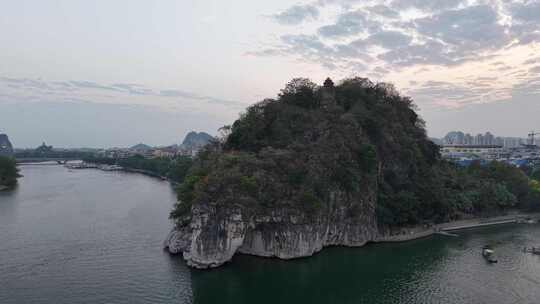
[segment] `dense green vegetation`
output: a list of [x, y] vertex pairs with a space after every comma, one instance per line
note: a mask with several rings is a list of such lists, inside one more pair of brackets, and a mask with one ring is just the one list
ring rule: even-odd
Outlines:
[[529, 194], [523, 204], [523, 207], [528, 209], [532, 211], [540, 212], [540, 163], [537, 162], [536, 165], [525, 168], [525, 172], [527, 172], [530, 178], [530, 184], [529, 182], [530, 190]]
[[12, 158], [0, 156], [0, 188], [9, 188], [14, 187], [17, 183], [17, 179], [19, 176], [18, 171], [15, 160]]
[[131, 169], [142, 170], [149, 174], [162, 177], [166, 177], [175, 182], [182, 182], [188, 170], [192, 164], [192, 159], [187, 156], [179, 156], [172, 158], [168, 158], [164, 157], [160, 158], [145, 158], [142, 156], [136, 155], [125, 158], [102, 158], [93, 156], [82, 158], [85, 162], [101, 164], [116, 165]]
[[537, 193], [525, 174], [517, 168], [499, 163], [492, 163], [483, 167], [476, 163], [468, 168], [460, 168], [441, 159], [438, 147], [426, 137], [424, 122], [416, 113], [414, 104], [410, 98], [400, 96], [392, 86], [387, 84], [375, 84], [364, 78], [345, 79], [335, 87], [330, 80], [321, 88], [307, 79], [294, 79], [284, 88], [276, 99], [268, 99], [249, 107], [233, 125], [223, 128], [226, 134], [220, 143], [211, 145], [197, 157], [186, 180], [178, 189], [179, 202], [171, 214], [171, 218], [178, 219], [188, 213], [193, 204], [204, 202], [263, 208], [284, 206], [294, 206], [310, 213], [324, 212], [329, 209], [338, 193], [352, 216], [366, 208], [365, 201], [374, 201], [379, 224], [393, 226], [452, 220], [468, 215], [486, 215], [498, 213], [512, 207], [531, 207], [529, 203]]
[[48, 150], [42, 147], [35, 149], [29, 149], [16, 151], [13, 156], [18, 159], [33, 158], [33, 159], [40, 158], [78, 159], [82, 159], [87, 157], [91, 157], [93, 154], [93, 152], [74, 151], [62, 150], [52, 150], [52, 148]]
[[[468, 215], [483, 216], [496, 215], [507, 209], [517, 207], [524, 207], [530, 191], [528, 178], [521, 170], [513, 166], [497, 162], [492, 162], [484, 166], [474, 162], [470, 167], [463, 168], [441, 160], [437, 165], [432, 167], [427, 175], [416, 178], [403, 188], [398, 188], [394, 186], [389, 189], [382, 188], [379, 202], [380, 220], [386, 223], [398, 225], [418, 223], [425, 220], [439, 222], [459, 219]], [[385, 180], [383, 187], [387, 184]]]

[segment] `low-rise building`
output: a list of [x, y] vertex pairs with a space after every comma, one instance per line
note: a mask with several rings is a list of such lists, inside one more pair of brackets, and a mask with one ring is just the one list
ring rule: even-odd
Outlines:
[[441, 148], [441, 155], [446, 158], [457, 159], [473, 157], [485, 159], [496, 159], [501, 157], [505, 152], [502, 145], [443, 145]]
[[200, 149], [198, 148], [180, 148], [177, 153], [177, 155], [183, 156], [187, 156], [194, 157], [196, 156]]
[[158, 148], [153, 151], [153, 156], [156, 157], [167, 157], [171, 158], [175, 156], [177, 153], [177, 149], [176, 149], [173, 147], [166, 147], [162, 148]]

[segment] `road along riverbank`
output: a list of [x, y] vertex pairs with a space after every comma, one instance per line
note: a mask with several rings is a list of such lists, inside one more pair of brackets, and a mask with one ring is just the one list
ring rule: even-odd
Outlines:
[[428, 227], [419, 226], [401, 229], [400, 233], [377, 238], [374, 242], [378, 243], [387, 242], [404, 242], [424, 238], [440, 232], [448, 232], [496, 225], [522, 223], [529, 222], [529, 221], [536, 222], [540, 221], [540, 213], [525, 213], [517, 212], [511, 214], [500, 216], [469, 219], [461, 220], [439, 224]]

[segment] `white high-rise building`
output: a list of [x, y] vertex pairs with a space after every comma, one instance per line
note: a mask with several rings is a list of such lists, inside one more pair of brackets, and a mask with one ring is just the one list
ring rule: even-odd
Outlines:
[[494, 137], [490, 132], [486, 132], [484, 136], [484, 145], [493, 145], [494, 143]]

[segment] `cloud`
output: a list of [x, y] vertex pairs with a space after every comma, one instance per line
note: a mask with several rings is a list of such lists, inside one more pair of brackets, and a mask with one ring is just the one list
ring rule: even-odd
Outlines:
[[399, 66], [411, 66], [423, 64], [450, 65], [453, 65], [461, 63], [461, 61], [456, 61], [453, 57], [452, 53], [448, 51], [445, 45], [435, 40], [428, 40], [427, 42], [420, 44], [413, 44], [386, 52], [379, 55], [378, 58], [389, 64]]
[[539, 62], [540, 62], [540, 58], [530, 58], [523, 62], [524, 65], [528, 65], [535, 64]]
[[519, 44], [527, 44], [540, 41], [540, 33], [538, 32], [540, 29], [540, 3], [533, 1], [529, 1], [527, 2], [512, 2], [508, 5], [507, 9], [512, 18], [512, 24], [511, 31], [515, 38], [519, 39]]
[[[307, 60], [314, 61], [323, 64], [326, 59], [329, 59], [329, 55], [333, 53], [333, 49], [321, 41], [317, 36], [301, 34], [299, 35], [285, 35], [281, 36], [279, 45], [274, 47], [265, 49], [260, 51], [248, 52], [248, 55], [261, 56], [297, 55]], [[349, 50], [341, 50], [344, 52], [351, 51]]]
[[[338, 10], [325, 10], [324, 18], [312, 19], [302, 19], [302, 22], [312, 21], [310, 26], [280, 33], [278, 43], [249, 53], [256, 56], [269, 56], [292, 57], [303, 62], [314, 63], [336, 74], [349, 75], [354, 71], [381, 80], [389, 79], [413, 88], [407, 90], [422, 102], [454, 108], [472, 104], [499, 101], [511, 98], [514, 91], [523, 94], [529, 89], [534, 92], [540, 89], [540, 81], [535, 78], [540, 72], [539, 59], [534, 55], [525, 58], [527, 49], [512, 51], [516, 48], [528, 47], [529, 53], [535, 54], [534, 43], [540, 43], [540, 1], [489, 0], [485, 1], [455, 0], [319, 0], [311, 3], [321, 11], [323, 7], [338, 6]], [[449, 80], [437, 83], [424, 80], [437, 78]], [[412, 75], [420, 75], [412, 82], [403, 79]], [[441, 74], [442, 68], [449, 73]]]
[[111, 85], [112, 88], [116, 88], [122, 90], [123, 90], [128, 93], [134, 95], [153, 95], [153, 91], [150, 89], [145, 88], [143, 85], [137, 84], [130, 84], [119, 83]]
[[295, 5], [282, 12], [276, 14], [271, 17], [277, 21], [277, 22], [283, 25], [296, 25], [300, 24], [305, 21], [310, 20], [317, 19], [319, 15], [319, 11], [317, 7], [312, 5]]
[[478, 77], [477, 76], [476, 81], [483, 82], [490, 82], [495, 81], [499, 78], [497, 77]]
[[380, 79], [382, 78], [389, 73], [389, 70], [386, 69], [382, 67], [378, 66], [379, 67], [376, 67], [369, 72], [368, 75], [369, 76], [376, 79]]
[[190, 99], [195, 100], [203, 100], [215, 104], [220, 104], [228, 106], [240, 107], [241, 108], [245, 107], [245, 104], [241, 102], [214, 97], [201, 95], [185, 91], [172, 89], [172, 90], [159, 90], [159, 96], [168, 97], [178, 97]]
[[39, 79], [17, 78], [4, 77], [0, 77], [0, 82], [2, 82], [10, 84], [27, 89], [51, 89], [51, 87], [45, 82]]
[[496, 71], [502, 72], [507, 71], [513, 69], [512, 67], [507, 65], [502, 65], [504, 66], [501, 66], [497, 68], [496, 67]]
[[250, 52], [249, 55], [258, 56], [282, 56], [287, 55], [296, 56], [307, 62], [315, 62], [330, 70], [340, 69], [341, 70], [347, 70], [353, 72], [361, 72], [367, 69], [365, 63], [373, 60], [373, 58], [365, 52], [362, 39], [350, 43], [329, 45], [324, 42], [316, 35], [301, 35], [285, 35], [281, 37], [281, 45], [258, 52]]
[[427, 81], [419, 87], [409, 91], [408, 94], [413, 95], [418, 103], [428, 103], [432, 105], [441, 106], [452, 108], [458, 108], [473, 103], [478, 103], [482, 98], [482, 93], [465, 85], [442, 81]]
[[375, 44], [388, 49], [392, 49], [406, 47], [411, 43], [412, 37], [406, 35], [401, 32], [397, 31], [380, 31], [370, 36], [366, 41], [370, 44]]
[[509, 8], [512, 13], [513, 20], [523, 23], [536, 22], [540, 21], [540, 16], [538, 13], [540, 10], [540, 3], [533, 1], [529, 1], [525, 2], [514, 2], [510, 4]]
[[540, 92], [540, 66], [530, 68], [528, 75], [526, 79], [514, 85], [511, 89], [511, 93], [513, 97], [517, 99], [528, 96], [534, 96], [538, 99]]
[[337, 20], [334, 24], [323, 26], [318, 29], [318, 34], [324, 37], [329, 38], [336, 38], [343, 37], [352, 36], [377, 30], [381, 27], [379, 21], [369, 20], [365, 11], [361, 10], [356, 10], [354, 11], [347, 12], [339, 16]]
[[169, 97], [181, 97], [193, 99], [200, 99], [200, 96], [197, 95], [192, 93], [179, 90], [160, 90], [159, 93], [160, 96]]
[[505, 27], [498, 22], [498, 15], [493, 7], [486, 5], [479, 5], [465, 8], [458, 10], [450, 10], [431, 16], [415, 20], [414, 23], [418, 33], [431, 38], [438, 39], [455, 50], [457, 54], [462, 53], [487, 49], [493, 49], [502, 47], [510, 42], [510, 38], [505, 31]]
[[377, 5], [371, 6], [366, 8], [366, 10], [374, 14], [388, 18], [392, 19], [401, 17], [400, 16], [400, 14], [396, 11], [392, 9], [385, 5], [379, 4]]
[[[540, 4], [531, 2], [525, 3], [504, 2], [500, 7], [493, 4], [469, 5], [467, 1], [457, 0], [393, 0], [389, 6], [387, 1], [371, 1], [363, 5], [361, 1], [319, 1], [317, 5], [340, 4], [344, 10], [337, 15], [333, 23], [320, 26], [314, 34], [301, 33], [281, 35], [281, 40], [286, 51], [276, 46], [249, 53], [260, 56], [298, 55], [309, 61], [313, 59], [313, 53], [328, 53], [328, 50], [341, 50], [330, 56], [317, 56], [318, 62], [325, 67], [332, 64], [319, 59], [329, 58], [340, 60], [340, 56], [350, 59], [354, 55], [375, 57], [389, 64], [397, 64], [401, 66], [411, 66], [419, 64], [426, 64], [454, 66], [470, 61], [486, 60], [493, 57], [494, 53], [505, 48], [517, 40], [522, 44], [540, 41], [540, 14], [532, 13], [540, 10]], [[405, 10], [412, 8], [425, 13], [415, 14], [404, 19], [394, 8]], [[512, 23], [503, 22], [503, 12], [511, 13]], [[297, 5], [284, 12], [300, 12]], [[353, 38], [355, 43], [349, 41], [348, 45], [342, 41]], [[386, 48], [388, 52], [381, 52], [376, 47]], [[304, 17], [295, 19], [305, 21]], [[309, 7], [315, 9], [315, 3]]]
[[536, 66], [534, 67], [533, 67], [529, 69], [529, 73], [531, 73], [540, 74], [540, 66]]
[[[438, 9], [426, 17], [419, 17], [410, 21], [382, 23], [378, 16], [382, 15], [394, 18], [400, 15], [383, 4], [379, 4], [348, 10], [338, 15], [334, 23], [319, 27], [316, 34], [286, 34], [281, 36], [281, 45], [249, 53], [258, 56], [277, 56], [290, 55], [299, 57], [308, 62], [314, 62], [329, 69], [339, 69], [340, 63], [357, 63], [364, 64], [371, 58], [377, 58], [387, 65], [392, 65], [396, 68], [423, 65], [457, 66], [469, 61], [477, 61], [491, 59], [494, 55], [486, 52], [500, 50], [511, 42], [512, 38], [508, 33], [508, 28], [500, 23], [497, 9], [488, 5], [476, 5], [444, 10], [444, 8], [456, 8], [462, 1], [449, 1], [447, 5], [440, 5]], [[423, 1], [400, 1], [398, 6], [409, 7], [418, 6], [424, 3]]]
[[41, 96], [49, 95], [54, 97], [59, 100], [68, 98], [73, 99], [85, 99], [81, 96], [97, 96], [92, 93], [103, 91], [111, 93], [113, 95], [96, 95], [100, 98], [114, 99], [115, 96], [143, 96], [172, 99], [178, 98], [197, 101], [203, 101], [212, 104], [219, 104], [236, 109], [242, 108], [246, 105], [241, 102], [203, 95], [176, 89], [152, 89], [140, 84], [124, 83], [105, 84], [89, 81], [46, 81], [39, 79], [0, 77], [0, 89], [5, 86], [15, 91], [13, 96], [18, 96], [18, 100], [28, 100], [28, 91], [35, 91]]
[[69, 83], [73, 86], [78, 88], [85, 89], [94, 89], [112, 91], [121, 91], [120, 89], [113, 86], [99, 84], [94, 82], [88, 81], [70, 81]]
[[408, 9], [413, 8], [424, 11], [438, 11], [456, 8], [465, 1], [463, 0], [394, 0], [391, 5], [400, 9]]

